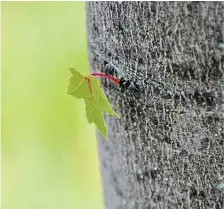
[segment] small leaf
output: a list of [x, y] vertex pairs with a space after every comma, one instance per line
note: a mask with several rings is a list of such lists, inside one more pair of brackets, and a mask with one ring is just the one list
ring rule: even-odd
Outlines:
[[100, 81], [90, 75], [84, 77], [81, 73], [76, 70], [72, 68], [70, 68], [72, 75], [69, 79], [69, 83], [67, 91], [67, 93], [79, 99], [79, 98], [83, 98], [85, 102], [86, 106], [86, 115], [89, 123], [95, 123], [95, 124], [104, 137], [107, 139], [107, 129], [103, 116], [103, 111], [118, 118], [120, 118], [113, 109], [112, 109], [104, 92], [100, 87]]

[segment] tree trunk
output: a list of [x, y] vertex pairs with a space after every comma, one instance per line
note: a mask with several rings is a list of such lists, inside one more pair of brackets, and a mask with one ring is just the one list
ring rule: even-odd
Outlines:
[[91, 71], [99, 71], [122, 78], [122, 84], [120, 88], [102, 79], [102, 85], [113, 107], [121, 116], [121, 120], [106, 116], [109, 132], [109, 141], [104, 140], [99, 134], [99, 148], [105, 199], [106, 209], [174, 209], [178, 208], [207, 209], [224, 209], [224, 62], [224, 2], [87, 2], [88, 35]]

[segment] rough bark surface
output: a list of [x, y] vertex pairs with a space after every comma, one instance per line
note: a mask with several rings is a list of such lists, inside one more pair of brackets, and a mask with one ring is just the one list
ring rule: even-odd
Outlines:
[[87, 7], [90, 62], [92, 71], [101, 71], [119, 77], [123, 77], [127, 83], [122, 87], [118, 87], [102, 79], [102, 84], [112, 105], [121, 117], [120, 121], [111, 117], [106, 117], [109, 131], [109, 141], [104, 140], [99, 136], [99, 149], [105, 198], [106, 209], [188, 209], [224, 209], [224, 63], [224, 2], [88, 2]]

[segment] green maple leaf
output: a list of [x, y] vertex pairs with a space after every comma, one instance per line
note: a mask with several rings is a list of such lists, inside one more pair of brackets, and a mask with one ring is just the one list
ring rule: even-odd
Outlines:
[[117, 117], [120, 118], [114, 111], [111, 107], [107, 98], [103, 91], [100, 87], [100, 81], [98, 80], [94, 77], [90, 75], [84, 76], [79, 72], [76, 70], [72, 68], [70, 68], [72, 75], [69, 79], [69, 83], [67, 91], [67, 93], [79, 99], [79, 98], [83, 98], [85, 100], [86, 108], [86, 115], [89, 123], [95, 123], [95, 124], [104, 137], [107, 139], [107, 129], [103, 116], [103, 111], [104, 111], [109, 114]]

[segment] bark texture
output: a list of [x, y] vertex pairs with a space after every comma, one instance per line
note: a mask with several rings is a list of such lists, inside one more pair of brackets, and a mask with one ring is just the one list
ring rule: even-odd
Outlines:
[[122, 78], [127, 82], [121, 88], [102, 79], [102, 84], [112, 105], [121, 117], [120, 121], [111, 117], [106, 117], [109, 131], [109, 141], [103, 140], [99, 134], [99, 149], [105, 198], [106, 209], [188, 209], [224, 209], [224, 63], [224, 2], [87, 2], [88, 35], [91, 71], [100, 71]]

